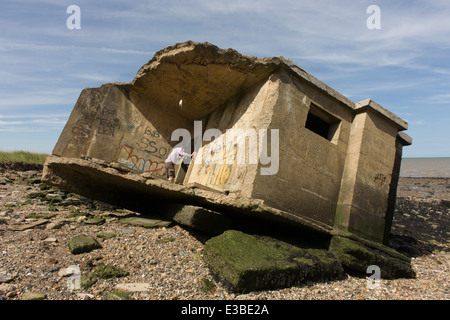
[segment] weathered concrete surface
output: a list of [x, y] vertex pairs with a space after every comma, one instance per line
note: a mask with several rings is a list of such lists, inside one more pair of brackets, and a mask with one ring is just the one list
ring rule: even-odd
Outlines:
[[320, 249], [305, 249], [268, 237], [253, 236], [239, 231], [229, 230], [220, 235], [209, 240], [205, 243], [204, 258], [214, 273], [235, 292], [248, 292], [258, 290], [266, 290], [287, 287], [301, 284], [307, 281], [321, 281], [342, 279], [344, 275], [343, 268], [332, 254], [326, 250]]
[[201, 207], [195, 206], [186, 205], [181, 208], [175, 215], [173, 219], [176, 222], [180, 224], [205, 233], [213, 235], [219, 235], [225, 231], [230, 228], [232, 223], [230, 219], [224, 215]]
[[57, 185], [63, 189], [136, 211], [150, 217], [156, 217], [167, 220], [173, 219], [183, 205], [192, 205], [231, 215], [244, 215], [257, 218], [268, 223], [276, 221], [288, 222], [292, 225], [302, 229], [312, 230], [324, 234], [332, 233], [332, 228], [327, 228], [305, 218], [264, 205], [263, 201], [230, 194], [219, 193], [194, 186], [187, 186], [176, 184], [150, 176], [146, 178], [142, 174], [132, 171], [120, 171], [114, 163], [110, 164], [104, 161], [48, 156], [43, 172], [43, 176], [48, 183]]
[[[44, 170], [44, 181], [101, 200], [144, 210], [168, 210], [160, 200], [203, 206], [212, 209], [228, 209], [261, 217], [282, 218], [293, 223], [331, 234], [350, 233], [371, 241], [387, 243], [394, 210], [396, 190], [403, 146], [411, 144], [411, 139], [403, 132], [408, 124], [370, 99], [354, 103], [283, 57], [263, 58], [245, 56], [231, 49], [224, 50], [208, 43], [188, 42], [173, 45], [160, 51], [139, 70], [135, 78], [129, 83], [112, 83], [83, 90], [53, 152], [56, 157], [50, 157]], [[165, 184], [160, 178], [164, 178], [164, 160], [181, 137], [172, 135], [176, 129], [182, 129], [193, 137], [198, 133], [202, 136], [208, 129], [216, 129], [219, 134], [214, 141], [194, 139], [196, 158], [201, 155], [203, 161], [191, 163], [180, 185]], [[256, 161], [241, 163], [236, 161], [237, 150], [248, 150], [247, 135], [239, 135], [234, 143], [223, 146], [220, 142], [229, 129], [250, 130], [254, 129], [279, 132], [279, 143], [268, 140], [268, 151], [275, 144], [280, 167], [271, 175], [260, 174], [268, 167], [258, 152]]]
[[415, 273], [412, 268], [410, 259], [394, 250], [385, 247], [383, 248], [372, 247], [362, 244], [363, 243], [345, 237], [335, 236], [331, 240], [329, 249], [335, 256], [344, 268], [348, 271], [365, 275], [369, 266], [374, 265], [380, 268], [381, 278], [387, 279], [406, 278], [415, 278]]

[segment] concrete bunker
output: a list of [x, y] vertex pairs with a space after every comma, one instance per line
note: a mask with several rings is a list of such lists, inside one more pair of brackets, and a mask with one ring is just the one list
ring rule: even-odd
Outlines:
[[[386, 243], [392, 221], [403, 146], [411, 144], [411, 140], [404, 132], [408, 124], [370, 99], [354, 103], [283, 57], [259, 58], [243, 55], [231, 49], [221, 49], [211, 44], [187, 41], [161, 50], [139, 70], [131, 82], [106, 84], [97, 88], [87, 88], [83, 90], [55, 147], [44, 167], [44, 181], [76, 193], [143, 212], [158, 211], [159, 205], [167, 202], [202, 206], [206, 208], [280, 221], [331, 235], [349, 235], [376, 243]], [[178, 166], [175, 184], [165, 181], [164, 160], [175, 145], [180, 144], [183, 134], [192, 138], [185, 142], [197, 153], [191, 163]], [[226, 139], [231, 132], [232, 139]]]

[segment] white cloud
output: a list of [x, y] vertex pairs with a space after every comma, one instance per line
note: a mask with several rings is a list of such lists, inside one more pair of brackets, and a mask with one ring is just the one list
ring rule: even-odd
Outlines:
[[23, 114], [25, 115], [18, 114], [4, 115], [0, 114], [0, 132], [46, 132], [51, 131], [56, 129], [61, 130], [67, 122], [69, 115], [67, 114], [57, 114], [46, 113], [42, 114]]
[[416, 101], [419, 102], [436, 105], [445, 105], [450, 106], [450, 93], [445, 93], [441, 94], [437, 94], [431, 95], [424, 97], [420, 97], [416, 98]]
[[10, 125], [19, 125], [24, 124], [27, 122], [21, 121], [4, 121], [0, 120], [0, 125], [5, 125], [9, 126]]
[[124, 49], [108, 47], [83, 46], [77, 45], [50, 44], [35, 41], [31, 42], [23, 41], [9, 41], [4, 39], [0, 39], [0, 50], [6, 51], [10, 49], [18, 49], [34, 51], [38, 50], [49, 51], [53, 52], [56, 50], [67, 50], [72, 51], [86, 50], [91, 52], [100, 51], [116, 53], [124, 54], [139, 55], [150, 55], [155, 53], [152, 51], [148, 51], [128, 49]]
[[87, 80], [105, 83], [108, 82], [113, 82], [118, 78], [113, 76], [91, 72], [93, 73], [78, 73], [72, 74], [73, 77], [82, 79]]
[[[4, 128], [0, 127], [0, 132], [17, 133], [44, 133], [49, 131], [49, 128], [36, 128], [24, 127], [8, 128]], [[54, 129], [58, 129], [60, 128], [56, 128]]]
[[426, 121], [422, 119], [423, 120], [412, 121], [408, 121], [409, 125], [423, 125], [427, 124], [427, 121]]
[[22, 92], [6, 93], [2, 93], [0, 97], [0, 110], [13, 110], [19, 108], [25, 108], [33, 106], [65, 105], [70, 104], [74, 105], [74, 97], [78, 96], [80, 92], [80, 89], [63, 88], [64, 89], [56, 89], [53, 91]]
[[70, 113], [46, 113], [42, 114], [0, 114], [0, 119], [15, 119], [19, 118], [23, 119], [32, 118], [68, 118], [69, 114]]

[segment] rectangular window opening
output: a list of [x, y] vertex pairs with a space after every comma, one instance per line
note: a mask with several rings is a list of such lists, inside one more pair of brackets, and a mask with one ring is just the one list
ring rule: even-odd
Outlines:
[[337, 144], [339, 132], [340, 123], [341, 121], [337, 118], [333, 116], [319, 107], [311, 103], [305, 126], [306, 128], [333, 143]]

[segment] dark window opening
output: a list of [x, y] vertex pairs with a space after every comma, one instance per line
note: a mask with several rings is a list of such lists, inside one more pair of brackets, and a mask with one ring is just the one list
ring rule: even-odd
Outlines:
[[307, 119], [305, 127], [310, 130], [323, 137], [326, 139], [328, 139], [329, 132], [330, 128], [330, 124], [318, 117], [310, 113], [309, 112]]
[[337, 144], [339, 132], [340, 120], [332, 115], [325, 111], [321, 108], [311, 103], [305, 126], [307, 129], [336, 144]]

